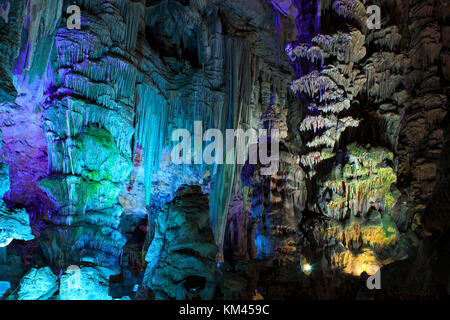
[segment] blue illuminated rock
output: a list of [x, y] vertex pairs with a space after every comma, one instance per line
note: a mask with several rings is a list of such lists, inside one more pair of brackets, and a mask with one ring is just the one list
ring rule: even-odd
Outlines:
[[[10, 187], [9, 172], [9, 168], [7, 164], [3, 163], [0, 162], [0, 199], [4, 197], [2, 196], [8, 191]], [[0, 132], [0, 141], [1, 139], [1, 130]], [[0, 143], [0, 149], [1, 147], [1, 141]]]
[[119, 269], [119, 258], [125, 239], [118, 228], [122, 209], [118, 203], [118, 197], [131, 172], [135, 109], [136, 60], [133, 56], [136, 46], [138, 31], [145, 11], [142, 3], [122, 0], [106, 1], [98, 0], [78, 3], [83, 14], [81, 30], [68, 29], [64, 23], [58, 24], [54, 32], [54, 47], [51, 53], [52, 64], [48, 67], [54, 78], [45, 83], [46, 89], [55, 93], [43, 103], [43, 128], [49, 152], [49, 176], [42, 180], [40, 185], [57, 204], [59, 212], [51, 217], [52, 225], [42, 233], [43, 252], [52, 264], [64, 269], [71, 265], [84, 261], [103, 266]]
[[22, 15], [24, 10], [25, 0], [16, 0], [12, 1], [8, 0], [2, 0], [0, 3], [0, 66], [0, 103], [9, 102], [13, 102], [17, 96], [17, 92], [14, 86], [12, 76], [12, 70], [13, 62], [19, 53], [21, 41], [21, 35], [23, 23]]
[[[9, 167], [5, 164], [0, 162], [0, 247], [6, 247], [13, 239], [24, 240], [30, 240], [35, 237], [31, 233], [29, 216], [24, 209], [9, 210], [1, 198], [3, 197], [4, 193], [8, 191], [10, 186], [9, 175]], [[0, 130], [0, 149], [1, 147], [1, 141], [2, 135]]]
[[18, 210], [10, 210], [6, 207], [4, 203], [0, 202], [0, 247], [9, 244], [13, 239], [24, 240], [32, 240], [34, 237], [31, 232], [29, 217], [26, 211], [22, 209]]
[[[5, 193], [9, 190], [10, 186], [9, 173], [9, 168], [7, 164], [0, 162], [0, 202], [3, 197]], [[2, 147], [2, 132], [0, 129], [0, 150]]]
[[115, 273], [108, 268], [98, 267], [89, 267], [81, 266], [80, 268], [72, 266], [64, 273], [60, 280], [59, 299], [62, 300], [112, 300], [111, 296], [109, 296], [109, 277]]
[[58, 280], [56, 276], [49, 267], [39, 268], [41, 269], [33, 268], [22, 278], [19, 287], [18, 296], [18, 300], [46, 300], [50, 298], [58, 289]]

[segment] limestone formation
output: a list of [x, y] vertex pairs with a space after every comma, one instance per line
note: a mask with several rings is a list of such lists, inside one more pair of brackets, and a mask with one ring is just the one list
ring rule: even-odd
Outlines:
[[[445, 297], [448, 285], [450, 208], [449, 151], [450, 6], [447, 1], [429, 0], [143, 0], [0, 0], [0, 130], [2, 137], [0, 165], [0, 293], [11, 299], [258, 299], [419, 298]], [[213, 142], [193, 139], [210, 130], [257, 130], [257, 140], [244, 140], [245, 147], [279, 148], [275, 171], [268, 175], [262, 174], [261, 154], [256, 165], [245, 151], [245, 164], [206, 163], [198, 158]], [[387, 291], [366, 291], [364, 278], [374, 273], [372, 266], [381, 267]], [[178, 128], [191, 135], [191, 154], [182, 148], [172, 135]], [[69, 27], [68, 5], [79, 6], [81, 13], [80, 28]], [[368, 25], [368, 8], [376, 4], [381, 10], [380, 28]], [[239, 153], [231, 148], [223, 153], [235, 161]], [[185, 164], [176, 164], [176, 155], [185, 157]]]
[[164, 209], [156, 216], [155, 234], [146, 256], [148, 264], [144, 280], [145, 284], [153, 291], [156, 299], [172, 299], [191, 300], [195, 298], [209, 299], [213, 297], [216, 285], [215, 270], [216, 266], [215, 259], [217, 251], [210, 225], [208, 198], [198, 186], [182, 186], [178, 191], [175, 199], [167, 204]]
[[[9, 172], [9, 167], [4, 163], [0, 162], [0, 249], [10, 244], [12, 240], [16, 239], [21, 240], [32, 240], [34, 237], [31, 232], [29, 215], [25, 210], [21, 209], [10, 210], [6, 205], [2, 199], [4, 194], [10, 189]], [[0, 149], [2, 146], [2, 133], [0, 130]]]
[[20, 287], [18, 293], [18, 300], [46, 300], [50, 298], [58, 289], [58, 285], [57, 278], [49, 267], [41, 268], [40, 269], [34, 268], [29, 271], [22, 279], [20, 283]]

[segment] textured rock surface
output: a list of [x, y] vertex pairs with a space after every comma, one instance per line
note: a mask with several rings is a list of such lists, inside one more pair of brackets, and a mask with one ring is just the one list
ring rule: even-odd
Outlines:
[[37, 269], [35, 268], [31, 269], [22, 279], [20, 283], [20, 287], [18, 293], [18, 300], [46, 300], [50, 298], [58, 289], [58, 280], [49, 267]]
[[174, 200], [165, 205], [165, 209], [158, 214], [156, 218], [155, 234], [146, 256], [147, 263], [149, 262], [143, 282], [153, 291], [156, 299], [175, 299], [190, 300], [198, 297], [202, 299], [211, 299], [214, 294], [216, 285], [215, 272], [216, 266], [215, 259], [217, 252], [209, 220], [209, 212], [208, 197], [204, 195], [198, 186], [183, 186], [178, 191]]
[[365, 271], [369, 273], [368, 268], [373, 265], [380, 266], [407, 258], [409, 241], [400, 234], [392, 216], [393, 209], [401, 210], [401, 203], [396, 203], [401, 194], [395, 187], [396, 177], [393, 169], [389, 165], [392, 161], [393, 154], [384, 149], [366, 149], [353, 144], [347, 147], [346, 161], [334, 168], [330, 178], [323, 185], [319, 202], [325, 215], [330, 218], [326, 227], [319, 231], [320, 237], [328, 246], [332, 268], [341, 268], [347, 273], [358, 275]]
[[31, 229], [29, 224], [29, 216], [25, 210], [16, 210], [12, 211], [7, 208], [4, 203], [0, 203], [0, 242], [1, 246], [5, 246], [14, 239], [25, 240], [30, 240], [35, 237], [31, 234]]
[[[445, 76], [445, 67], [426, 68], [444, 61], [445, 52], [440, 54], [441, 48], [447, 46], [445, 39], [439, 39], [439, 30], [445, 27], [446, 8], [440, 2], [414, 3], [383, 1], [379, 4], [388, 15], [380, 30], [368, 30], [365, 24], [365, 3], [357, 1], [321, 1], [322, 14], [319, 18], [314, 3], [306, 1], [299, 5], [291, 2], [303, 15], [299, 27], [298, 42], [288, 45], [286, 51], [300, 80], [293, 81], [292, 89], [299, 94], [304, 112], [297, 117], [305, 120], [292, 122], [290, 127], [306, 133], [300, 137], [291, 131], [286, 143], [291, 151], [297, 150], [303, 153], [300, 163], [312, 181], [302, 183], [308, 185], [308, 201], [306, 209], [295, 210], [297, 219], [285, 221], [285, 226], [276, 228], [277, 232], [262, 237], [255, 233], [255, 251], [266, 257], [274, 257], [274, 244], [280, 231], [285, 236], [292, 232], [292, 247], [278, 248], [282, 253], [292, 252], [297, 265], [302, 269], [306, 262], [313, 267], [313, 273], [306, 273], [313, 282], [331, 281], [337, 285], [327, 285], [327, 289], [310, 291], [311, 283], [299, 276], [297, 267], [287, 272], [286, 279], [299, 281], [294, 290], [284, 288], [282, 267], [278, 263], [272, 268], [279, 273], [266, 281], [259, 280], [264, 297], [296, 296], [334, 297], [337, 287], [351, 295], [358, 282], [349, 281], [345, 273], [358, 276], [363, 272], [370, 272], [370, 265], [390, 265], [389, 270], [424, 261], [421, 241], [434, 244], [433, 239], [419, 240], [432, 234], [424, 228], [420, 212], [427, 211], [429, 224], [433, 226], [438, 240], [447, 231], [448, 205], [424, 205], [435, 191], [439, 196], [439, 203], [447, 203], [448, 191], [446, 182], [436, 189], [438, 181], [448, 180], [448, 171], [439, 159], [447, 141], [442, 134], [448, 126], [445, 122], [448, 80]], [[262, 216], [265, 223], [269, 224], [280, 200], [272, 185], [276, 185], [279, 193], [283, 185], [265, 179], [256, 182], [256, 200], [252, 204], [252, 210], [256, 207], [268, 208]], [[418, 20], [411, 35], [406, 27], [408, 12]], [[436, 283], [423, 277], [418, 277], [430, 285], [430, 296], [436, 293]], [[363, 148], [350, 145], [352, 141], [380, 146]], [[338, 28], [320, 25], [321, 21], [342, 26]], [[364, 125], [345, 133], [345, 127], [357, 127], [358, 121]], [[412, 161], [419, 161], [416, 171], [412, 171]], [[403, 132], [410, 132], [410, 140], [405, 141]], [[447, 282], [443, 271], [440, 283]], [[416, 98], [419, 102], [415, 108], [411, 106]], [[417, 283], [411, 274], [410, 285]], [[342, 25], [341, 17], [346, 20], [347, 26]], [[421, 195], [411, 202], [413, 194]], [[349, 116], [360, 118], [355, 123]], [[235, 205], [230, 213], [235, 218]], [[393, 270], [386, 279], [393, 279]], [[439, 171], [445, 178], [437, 179]], [[260, 279], [268, 274], [262, 270]], [[442, 15], [432, 15], [442, 9]], [[433, 91], [425, 99], [427, 90]], [[293, 116], [296, 112], [290, 109], [289, 114]], [[422, 141], [425, 136], [433, 138]]]
[[[22, 13], [24, 9], [24, 1], [18, 1], [12, 2], [3, 0], [0, 4], [2, 9], [2, 14], [0, 37], [0, 109], [3, 111], [8, 108], [8, 103], [13, 102], [17, 95], [12, 78], [12, 70], [13, 62], [19, 53], [20, 39], [20, 35], [22, 28]], [[6, 206], [2, 199], [4, 195], [10, 188], [9, 167], [6, 163], [0, 162], [0, 246], [4, 247], [14, 239], [29, 240], [35, 238], [31, 233], [29, 217], [25, 210], [9, 210]], [[0, 130], [0, 149], [3, 145], [3, 137], [2, 130]]]
[[[26, 240], [30, 240], [34, 238], [31, 232], [29, 214], [24, 210], [9, 210], [2, 199], [5, 192], [10, 188], [9, 173], [9, 167], [4, 163], [0, 163], [0, 247], [4, 247], [10, 243], [13, 239]], [[0, 149], [2, 146], [2, 133], [0, 130]]]
[[[53, 299], [53, 278], [46, 268], [27, 270], [31, 266], [49, 266], [62, 274], [59, 299], [111, 299], [109, 283], [132, 289], [146, 273], [137, 297], [245, 299], [260, 298], [383, 298], [440, 297], [448, 295], [450, 178], [448, 102], [450, 68], [449, 33], [450, 6], [447, 1], [427, 0], [301, 0], [204, 0], [200, 1], [88, 0], [73, 1], [82, 10], [81, 29], [67, 29], [66, 0], [0, 0], [0, 124], [4, 142], [0, 158], [0, 233], [0, 245], [13, 238], [34, 241], [12, 242], [0, 266], [0, 281], [10, 281], [14, 288], [25, 271], [22, 296]], [[271, 137], [269, 144], [280, 142], [279, 170], [271, 176], [261, 176], [259, 165], [173, 164], [171, 133], [181, 127], [194, 134], [194, 121], [200, 121], [203, 129], [279, 129], [279, 140]], [[384, 292], [366, 292], [364, 278], [372, 265], [382, 266], [383, 283], [389, 283]], [[368, 29], [366, 8], [373, 3], [382, 7], [381, 29]], [[7, 267], [7, 263], [18, 264], [17, 272]], [[192, 159], [202, 151], [196, 146]], [[35, 277], [42, 285], [29, 283]]]
[[[77, 139], [73, 139], [73, 148], [71, 154], [73, 165], [72, 170], [78, 175], [54, 175], [41, 181], [40, 186], [49, 193], [61, 209], [60, 213], [51, 219], [55, 224], [65, 226], [72, 232], [69, 238], [64, 238], [64, 234], [54, 234], [48, 231], [45, 235], [49, 243], [61, 244], [63, 248], [52, 248], [49, 254], [50, 259], [62, 258], [60, 253], [64, 252], [63, 264], [75, 264], [86, 259], [97, 264], [114, 266], [115, 262], [110, 256], [117, 256], [124, 241], [121, 234], [117, 229], [120, 222], [119, 218], [122, 212], [121, 207], [117, 205], [117, 199], [121, 191], [120, 182], [125, 180], [129, 175], [131, 167], [130, 161], [116, 147], [110, 134], [105, 129], [91, 128], [86, 128], [86, 132]], [[64, 239], [57, 239], [60, 235]], [[99, 252], [104, 251], [104, 255]]]
[[24, 0], [12, 1], [6, 0], [8, 1], [1, 1], [0, 4], [2, 12], [0, 22], [0, 56], [2, 63], [0, 63], [0, 98], [2, 103], [13, 102], [17, 96], [17, 92], [14, 86], [12, 76], [12, 70], [13, 62], [19, 53], [21, 32], [23, 24], [22, 15], [24, 8], [25, 2]]
[[[134, 111], [132, 105], [136, 75], [135, 65], [128, 63], [136, 46], [139, 17], [133, 16], [140, 4], [123, 1], [115, 1], [118, 10], [114, 10], [113, 4], [100, 1], [82, 3], [84, 28], [77, 32], [62, 26], [56, 32], [55, 47], [52, 53], [54, 78], [47, 84], [47, 98], [44, 104], [43, 126], [49, 150], [50, 177], [43, 180], [40, 185], [57, 201], [59, 213], [51, 219], [58, 231], [47, 231], [44, 239], [48, 244], [48, 255], [52, 262], [64, 267], [86, 260], [102, 266], [117, 267], [117, 259], [124, 241], [117, 228], [120, 222], [121, 209], [117, 202], [121, 187], [131, 172], [131, 140]], [[121, 27], [114, 30], [111, 21], [119, 21]]]

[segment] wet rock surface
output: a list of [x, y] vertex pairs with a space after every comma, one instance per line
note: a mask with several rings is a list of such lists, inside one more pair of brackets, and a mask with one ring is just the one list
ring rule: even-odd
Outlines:
[[33, 268], [21, 279], [20, 286], [18, 293], [18, 300], [46, 300], [50, 298], [58, 289], [58, 285], [57, 278], [49, 267], [41, 268], [39, 269]]

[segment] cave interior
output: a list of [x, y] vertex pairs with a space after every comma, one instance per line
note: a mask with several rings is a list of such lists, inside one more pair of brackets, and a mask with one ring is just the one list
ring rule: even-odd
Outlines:
[[[0, 299], [8, 300], [334, 300], [441, 299], [450, 296], [450, 124], [449, 120], [450, 76], [450, 1], [443, 0], [0, 0]], [[379, 277], [375, 290], [367, 285]]]

